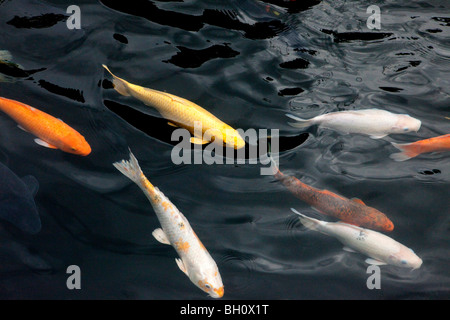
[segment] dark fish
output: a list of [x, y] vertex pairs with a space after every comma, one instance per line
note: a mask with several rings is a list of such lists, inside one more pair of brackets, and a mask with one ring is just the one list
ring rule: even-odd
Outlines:
[[0, 218], [9, 222], [23, 231], [32, 234], [38, 233], [41, 229], [41, 222], [34, 198], [39, 187], [38, 181], [32, 176], [26, 176], [21, 179], [8, 168], [4, 165], [0, 163]]
[[310, 205], [321, 213], [338, 219], [343, 222], [362, 227], [380, 231], [389, 232], [393, 230], [394, 226], [391, 220], [383, 213], [374, 208], [365, 205], [363, 201], [355, 198], [349, 199], [334, 193], [328, 190], [319, 190], [302, 182], [293, 176], [286, 176], [277, 167], [275, 161], [271, 158], [275, 178], [283, 183], [284, 186], [296, 197]]

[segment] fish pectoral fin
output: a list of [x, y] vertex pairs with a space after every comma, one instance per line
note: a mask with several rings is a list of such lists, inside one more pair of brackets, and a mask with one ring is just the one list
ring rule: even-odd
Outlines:
[[386, 265], [388, 264], [382, 261], [371, 258], [368, 258], [364, 261], [368, 264], [375, 265]]
[[175, 260], [180, 270], [188, 276], [189, 276], [186, 268], [182, 260], [178, 258], [175, 259]]
[[191, 136], [190, 141], [191, 143], [196, 144], [203, 144], [201, 145], [209, 143], [211, 141], [204, 140], [200, 138], [192, 137]]
[[53, 149], [58, 149], [57, 147], [46, 142], [38, 138], [34, 139], [35, 143], [37, 143], [37, 144], [42, 146], [45, 147]]
[[25, 129], [25, 128], [18, 124], [17, 127], [22, 130], [26, 132], [30, 132], [29, 131]]
[[160, 228], [156, 228], [152, 233], [155, 239], [161, 243], [165, 244], [170, 245], [170, 241], [168, 240], [167, 236], [164, 231]]
[[344, 252], [345, 251], [353, 253], [354, 253], [358, 252], [353, 249], [349, 247], [345, 246], [343, 248]]
[[375, 139], [379, 139], [383, 138], [387, 136], [387, 134], [378, 134], [380, 135], [374, 134], [376, 135], [370, 135], [370, 138]]
[[360, 204], [365, 205], [365, 204], [361, 199], [357, 198], [352, 198], [351, 200], [355, 202]]

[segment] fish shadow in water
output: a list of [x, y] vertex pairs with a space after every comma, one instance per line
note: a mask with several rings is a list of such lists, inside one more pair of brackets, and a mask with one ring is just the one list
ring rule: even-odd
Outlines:
[[34, 199], [39, 187], [38, 181], [32, 176], [27, 176], [20, 178], [7, 167], [0, 163], [0, 219], [7, 221], [24, 232], [31, 234], [37, 234], [41, 229], [41, 221]]
[[[174, 146], [180, 143], [180, 140], [175, 141], [171, 140], [172, 134], [177, 128], [168, 125], [168, 121], [163, 118], [150, 115], [137, 110], [131, 107], [109, 100], [104, 100], [104, 105], [112, 112], [121, 118], [135, 128], [154, 138], [163, 142]], [[281, 152], [293, 149], [304, 143], [307, 139], [309, 135], [308, 133], [302, 133], [298, 135], [288, 136], [279, 136], [279, 151]], [[247, 143], [245, 147], [245, 159], [249, 159], [250, 149], [255, 147]], [[234, 159], [240, 158], [242, 154], [238, 154], [239, 150], [234, 150]], [[230, 154], [229, 150], [224, 150], [221, 155]], [[260, 149], [261, 141], [257, 141], [258, 152]], [[201, 145], [203, 151], [209, 144]], [[268, 143], [271, 144], [271, 138], [268, 138]]]

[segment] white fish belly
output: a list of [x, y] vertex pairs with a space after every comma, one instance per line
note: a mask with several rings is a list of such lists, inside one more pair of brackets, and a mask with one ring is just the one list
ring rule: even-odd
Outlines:
[[374, 135], [375, 134], [384, 134], [389, 133], [391, 129], [397, 122], [397, 117], [393, 114], [379, 110], [380, 111], [372, 111], [367, 112], [359, 111], [339, 112], [322, 115], [316, 120], [321, 127], [332, 129], [345, 133], [358, 133]]
[[335, 237], [346, 246], [375, 259], [386, 262], [390, 256], [400, 252], [402, 245], [393, 239], [378, 232], [341, 223], [328, 223], [326, 227], [328, 234]]

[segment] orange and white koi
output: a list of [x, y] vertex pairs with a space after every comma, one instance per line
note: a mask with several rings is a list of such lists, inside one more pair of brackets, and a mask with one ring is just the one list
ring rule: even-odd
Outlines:
[[[132, 96], [147, 105], [155, 108], [160, 112], [162, 116], [168, 120], [170, 125], [187, 129], [195, 136], [190, 141], [195, 144], [204, 144], [212, 142], [238, 149], [245, 147], [245, 142], [237, 130], [225, 123], [203, 108], [188, 100], [171, 94], [151, 89], [132, 84], [116, 76], [109, 70], [107, 66], [103, 66], [113, 77], [113, 81], [114, 89], [119, 93], [125, 96]], [[196, 129], [196, 122], [201, 123], [201, 137]]]
[[159, 242], [173, 246], [179, 256], [176, 260], [178, 266], [189, 278], [196, 286], [214, 298], [221, 298], [224, 293], [224, 288], [218, 268], [215, 262], [192, 228], [187, 219], [163, 193], [156, 187], [151, 184], [142, 171], [137, 160], [134, 155], [130, 151], [130, 161], [123, 160], [113, 164], [119, 171], [139, 186], [149, 200], [154, 210], [161, 225], [161, 228], [155, 229], [152, 234]]
[[393, 143], [391, 144], [402, 152], [392, 154], [389, 156], [393, 159], [397, 161], [404, 161], [417, 156], [424, 153], [450, 151], [450, 134], [443, 135], [410, 143], [403, 144]]
[[388, 232], [394, 230], [394, 225], [390, 219], [383, 213], [372, 207], [367, 206], [362, 200], [354, 198], [350, 199], [334, 193], [328, 190], [319, 190], [302, 182], [298, 179], [292, 176], [286, 176], [280, 171], [272, 157], [270, 157], [272, 162], [271, 166], [275, 177], [278, 180], [296, 197], [308, 204], [321, 213], [338, 219], [343, 222], [376, 230]]
[[37, 137], [34, 141], [38, 144], [49, 148], [58, 149], [68, 153], [84, 156], [91, 154], [91, 147], [80, 133], [62, 121], [50, 115], [35, 108], [20, 102], [0, 97], [0, 110], [16, 121], [20, 128], [31, 133]]

